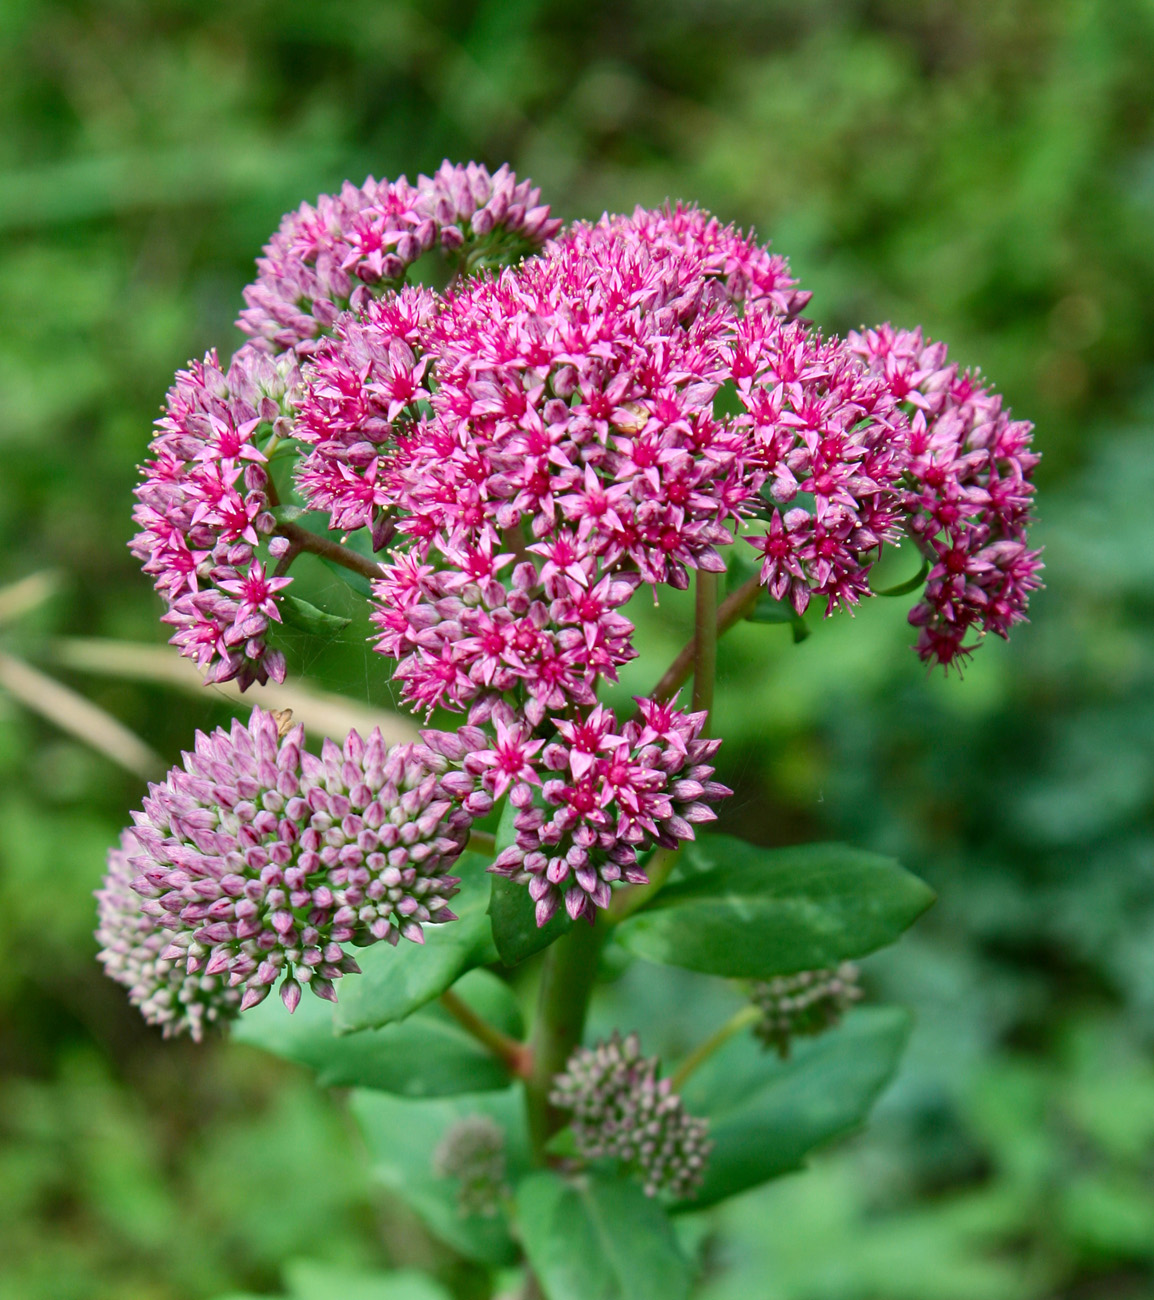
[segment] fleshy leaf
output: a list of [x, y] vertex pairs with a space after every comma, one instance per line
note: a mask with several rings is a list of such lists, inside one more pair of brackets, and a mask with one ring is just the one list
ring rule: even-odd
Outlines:
[[853, 1011], [841, 1026], [816, 1038], [798, 1041], [787, 1061], [766, 1050], [748, 1033], [730, 1042], [691, 1076], [681, 1093], [689, 1112], [708, 1116], [714, 1146], [698, 1196], [678, 1206], [682, 1210], [699, 1209], [801, 1167], [808, 1152], [859, 1128], [895, 1071], [908, 1038], [910, 1018], [901, 1008], [881, 1007]]
[[844, 845], [818, 844], [780, 849], [762, 849], [726, 835], [702, 836], [683, 851], [679, 879], [665, 888], [648, 908], [621, 923], [616, 936], [625, 947], [648, 960], [728, 977], [759, 978], [832, 966], [892, 943], [934, 901], [933, 891], [891, 858]]
[[335, 1018], [338, 1033], [380, 1027], [407, 1016], [452, 986], [467, 970], [498, 960], [486, 911], [488, 899], [487, 856], [466, 851], [452, 870], [463, 879], [460, 890], [450, 904], [458, 919], [443, 924], [424, 927], [424, 944], [403, 940], [394, 948], [381, 942], [356, 953], [362, 976], [343, 981]]
[[284, 1270], [291, 1300], [451, 1300], [450, 1293], [441, 1285], [428, 1276], [411, 1269], [383, 1272], [372, 1272], [329, 1263], [302, 1259], [288, 1262]]
[[397, 1098], [385, 1093], [359, 1090], [352, 1094], [351, 1107], [363, 1130], [375, 1177], [404, 1201], [421, 1218], [431, 1232], [468, 1258], [495, 1265], [516, 1263], [518, 1253], [502, 1216], [461, 1215], [455, 1180], [438, 1176], [433, 1169], [433, 1154], [448, 1127], [469, 1115], [483, 1114], [493, 1118], [505, 1131], [509, 1181], [513, 1184], [529, 1168], [529, 1155], [523, 1120], [523, 1098], [519, 1088], [448, 1099], [417, 1101]]
[[279, 604], [285, 622], [290, 626], [313, 635], [330, 637], [341, 631], [351, 623], [351, 619], [328, 613], [298, 597], [290, 595], [282, 595]]
[[[335, 1036], [333, 1005], [306, 993], [291, 1017], [275, 996], [238, 1019], [232, 1037], [312, 1068], [321, 1087], [369, 1087], [409, 1097], [429, 1097], [507, 1088], [510, 1076], [500, 1062], [438, 1005], [430, 1005], [398, 1024]], [[486, 971], [474, 970], [458, 983], [456, 992], [485, 1019], [509, 1035], [520, 1038], [524, 1030], [516, 1002], [506, 983]]]
[[534, 1173], [520, 1184], [517, 1194], [518, 1227], [528, 1259], [549, 1300], [682, 1300], [690, 1294], [691, 1272], [664, 1209], [631, 1181], [587, 1174], [570, 1181], [551, 1171]]

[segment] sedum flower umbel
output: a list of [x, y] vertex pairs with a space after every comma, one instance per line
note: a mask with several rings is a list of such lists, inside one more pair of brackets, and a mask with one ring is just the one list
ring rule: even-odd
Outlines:
[[708, 1120], [687, 1115], [679, 1096], [671, 1091], [669, 1080], [658, 1078], [659, 1060], [641, 1056], [638, 1036], [632, 1033], [623, 1039], [616, 1033], [608, 1040], [574, 1052], [562, 1073], [555, 1077], [549, 1100], [557, 1108], [572, 1113], [571, 1126], [578, 1155], [587, 1160], [611, 1159], [636, 1172], [648, 1196], [663, 1194], [677, 1200], [692, 1196], [701, 1181], [712, 1145], [708, 1137]]
[[335, 999], [334, 980], [359, 969], [345, 946], [424, 939], [422, 926], [455, 920], [448, 904], [460, 881], [449, 872], [467, 840], [470, 817], [446, 792], [413, 745], [387, 748], [377, 730], [366, 741], [353, 731], [342, 748], [326, 740], [319, 758], [305, 751], [301, 726], [280, 737], [275, 718], [256, 708], [248, 724], [197, 737], [194, 749], [163, 783], [152, 786], [131, 832], [138, 851], [127, 853], [141, 914], [168, 936], [159, 958], [239, 991], [238, 1011], [258, 1004], [276, 984], [288, 1009], [296, 1008], [304, 984], [320, 997]]

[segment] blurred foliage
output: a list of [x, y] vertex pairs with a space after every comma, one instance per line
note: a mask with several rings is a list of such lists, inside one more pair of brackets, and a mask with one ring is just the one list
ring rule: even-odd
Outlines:
[[[787, 627], [742, 626], [723, 647], [721, 720], [732, 800], [727, 829], [776, 844], [832, 836], [899, 857], [936, 887], [942, 900], [910, 938], [865, 965], [873, 990], [918, 1012], [911, 1052], [869, 1135], [773, 1187], [683, 1222], [710, 1300], [1082, 1300], [1147, 1296], [1154, 1287], [1154, 627], [1154, 7], [1149, 0], [662, 0], [328, 0], [4, 0], [0, 27], [0, 584], [51, 565], [67, 575], [62, 593], [0, 632], [5, 649], [47, 664], [56, 632], [163, 641], [154, 598], [124, 550], [135, 464], [172, 371], [197, 351], [240, 341], [231, 327], [254, 255], [285, 209], [349, 177], [429, 170], [444, 157], [514, 163], [566, 217], [686, 196], [771, 236], [812, 290], [814, 319], [835, 330], [888, 318], [945, 338], [1038, 424], [1048, 587], [1012, 646], [985, 646], [963, 684], [921, 673], [899, 601], [878, 600], [794, 646]], [[369, 1183], [366, 1162], [345, 1111], [297, 1072], [241, 1046], [160, 1045], [93, 965], [91, 889], [140, 783], [0, 696], [0, 1300], [199, 1300], [227, 1290], [312, 1296], [309, 1269], [428, 1265], [460, 1296], [480, 1295], [478, 1276], [435, 1247]], [[170, 759], [228, 706], [127, 680], [67, 678]], [[380, 689], [354, 625], [345, 644], [294, 665], [353, 695]], [[685, 635], [674, 600], [644, 620], [649, 653], [626, 685], [643, 689]]]

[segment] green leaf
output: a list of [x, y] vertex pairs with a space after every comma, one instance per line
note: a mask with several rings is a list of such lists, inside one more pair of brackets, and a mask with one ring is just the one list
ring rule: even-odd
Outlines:
[[338, 1033], [378, 1027], [401, 1020], [452, 986], [467, 970], [497, 961], [488, 915], [487, 856], [467, 851], [459, 860], [454, 872], [462, 877], [461, 889], [450, 904], [458, 919], [435, 926], [426, 926], [424, 944], [414, 944], [402, 939], [395, 949], [381, 942], [356, 954], [363, 975], [344, 981], [351, 987], [342, 990], [335, 1018]]
[[403, 1100], [382, 1092], [355, 1091], [349, 1103], [363, 1130], [375, 1177], [408, 1205], [434, 1234], [466, 1257], [493, 1265], [514, 1264], [519, 1256], [503, 1217], [463, 1216], [459, 1211], [456, 1180], [437, 1176], [433, 1170], [433, 1155], [444, 1133], [454, 1123], [470, 1115], [487, 1114], [505, 1129], [508, 1172], [511, 1185], [529, 1168], [530, 1160], [523, 1119], [523, 1100], [520, 1089], [428, 1101]]
[[[506, 1088], [510, 1077], [502, 1064], [436, 1003], [397, 1024], [335, 1036], [333, 1005], [306, 993], [296, 1012], [290, 1016], [276, 997], [270, 997], [236, 1022], [232, 1037], [312, 1068], [321, 1087], [368, 1087], [412, 1097], [429, 1097]], [[524, 1030], [516, 1000], [504, 982], [488, 972], [475, 969], [460, 981], [455, 991], [484, 1018], [511, 1036], [520, 1038]]]
[[[559, 908], [546, 926], [539, 928], [536, 922], [535, 905], [525, 885], [516, 883], [505, 877], [493, 875], [488, 909], [494, 942], [501, 961], [510, 968], [547, 947], [571, 928], [573, 923], [564, 907]], [[517, 810], [507, 801], [496, 834], [496, 854], [513, 843], [515, 836], [513, 820]]]
[[309, 634], [330, 637], [341, 631], [352, 623], [350, 618], [330, 614], [302, 599], [291, 595], [282, 595], [279, 606], [286, 624]]
[[860, 957], [894, 941], [934, 901], [931, 889], [890, 858], [844, 845], [822, 844], [766, 850], [725, 835], [702, 836], [684, 849], [679, 865], [681, 876], [658, 895], [651, 906], [619, 925], [618, 942], [648, 960], [728, 977], [760, 978], [831, 966], [844, 959]]
[[841, 1026], [818, 1037], [797, 1042], [787, 1061], [763, 1049], [751, 1033], [734, 1039], [694, 1073], [681, 1092], [688, 1112], [710, 1117], [710, 1136], [714, 1143], [702, 1188], [693, 1200], [682, 1203], [678, 1209], [697, 1210], [802, 1166], [809, 1151], [858, 1129], [894, 1073], [908, 1038], [910, 1018], [901, 1008], [881, 1007], [853, 1011]]
[[430, 1277], [414, 1270], [401, 1270], [386, 1272], [372, 1272], [311, 1260], [296, 1260], [288, 1262], [284, 1271], [292, 1300], [451, 1300], [450, 1292]]
[[665, 1211], [633, 1182], [589, 1174], [569, 1182], [550, 1170], [531, 1175], [521, 1183], [517, 1193], [518, 1226], [527, 1257], [549, 1300], [677, 1300], [689, 1296], [691, 1272]]

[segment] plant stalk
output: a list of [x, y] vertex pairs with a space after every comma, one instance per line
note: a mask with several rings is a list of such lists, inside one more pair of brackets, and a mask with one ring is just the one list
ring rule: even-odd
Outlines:
[[441, 1006], [469, 1033], [501, 1061], [513, 1076], [527, 1078], [531, 1071], [532, 1054], [529, 1045], [511, 1037], [477, 1014], [461, 997], [448, 989], [440, 997]]
[[687, 1080], [702, 1064], [734, 1036], [760, 1019], [763, 1013], [757, 1006], [750, 1005], [740, 1009], [713, 1034], [694, 1049], [670, 1078], [670, 1088], [673, 1093], [679, 1093]]
[[276, 532], [290, 542], [290, 554], [282, 558], [281, 567], [286, 567], [284, 562], [302, 551], [311, 553], [340, 565], [370, 579], [382, 577], [380, 564], [361, 555], [356, 551], [320, 536], [292, 522], [277, 523]]
[[[717, 608], [716, 621], [716, 636], [720, 637], [750, 613], [756, 603], [760, 588], [759, 578], [755, 575], [724, 599]], [[662, 702], [670, 700], [693, 673], [697, 648], [696, 634], [684, 647], [651, 692], [650, 698]]]
[[589, 1002], [595, 980], [598, 956], [606, 933], [605, 926], [579, 922], [547, 950], [538, 995], [538, 1008], [531, 1041], [532, 1067], [525, 1084], [526, 1106], [531, 1145], [535, 1163], [546, 1164], [546, 1143], [566, 1122], [565, 1115], [549, 1105], [548, 1096], [554, 1076], [563, 1070], [573, 1050], [581, 1041]]
[[617, 890], [614, 894], [607, 912], [607, 919], [612, 924], [618, 924], [645, 905], [665, 884], [681, 852], [681, 845], [674, 849], [656, 848], [645, 867], [649, 879], [647, 884], [629, 885]]
[[[695, 625], [692, 704], [693, 711], [709, 714], [712, 710], [717, 658], [718, 625], [718, 575], [698, 568], [695, 579]], [[706, 732], [710, 723], [707, 717]]]

